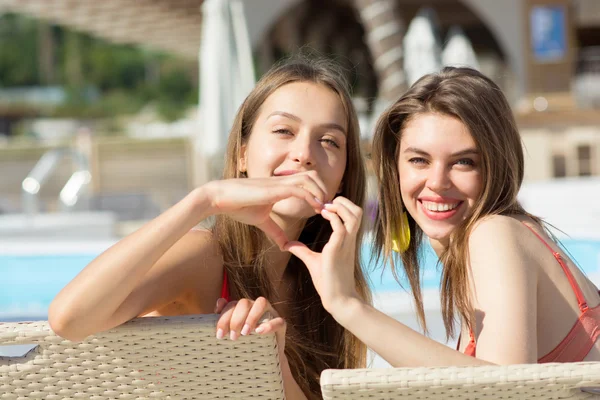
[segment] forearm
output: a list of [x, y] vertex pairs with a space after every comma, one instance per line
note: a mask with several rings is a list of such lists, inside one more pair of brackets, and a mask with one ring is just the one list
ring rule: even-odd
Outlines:
[[356, 298], [352, 298], [339, 305], [333, 310], [332, 314], [336, 320], [370, 348], [395, 367], [437, 366], [460, 365], [481, 365], [490, 363], [463, 354], [429, 338], [413, 330], [400, 322], [368, 305]]
[[[130, 235], [120, 241], [96, 258], [61, 291], [53, 301], [49, 310], [49, 319], [54, 326], [74, 337], [84, 337], [105, 328], [106, 323], [135, 288], [142, 278], [165, 252], [199, 222], [210, 215], [210, 202], [203, 189], [197, 189], [171, 208]], [[131, 314], [127, 319], [136, 316]]]

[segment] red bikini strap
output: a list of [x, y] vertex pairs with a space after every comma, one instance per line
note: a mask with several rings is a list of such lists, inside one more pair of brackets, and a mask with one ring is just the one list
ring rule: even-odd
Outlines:
[[223, 275], [223, 281], [221, 294], [221, 298], [223, 298], [227, 300], [229, 303], [230, 297], [229, 299], [228, 279], [227, 271], [224, 268]]
[[538, 237], [541, 242], [550, 250], [555, 258], [561, 266], [575, 294], [578, 301], [579, 307], [582, 312], [587, 310], [588, 306], [584, 296], [576, 280], [560, 254], [552, 249], [552, 248], [535, 230], [523, 222], [524, 227], [525, 226]]

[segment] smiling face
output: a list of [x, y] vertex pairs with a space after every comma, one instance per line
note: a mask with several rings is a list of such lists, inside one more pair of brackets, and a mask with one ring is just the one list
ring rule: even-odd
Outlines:
[[[242, 156], [239, 163], [239, 169], [246, 172], [249, 178], [286, 175], [314, 170], [323, 181], [327, 189], [327, 201], [331, 201], [340, 189], [347, 161], [347, 116], [339, 97], [335, 92], [325, 86], [308, 82], [294, 82], [282, 86], [267, 97], [261, 107], [247, 142], [241, 149]], [[315, 214], [313, 210], [304, 200], [292, 198], [278, 202], [272, 210], [281, 216], [290, 216], [307, 218]]]
[[436, 113], [425, 113], [416, 115], [407, 122], [402, 132], [398, 160], [398, 168], [402, 200], [407, 211], [430, 239], [435, 249], [437, 243], [445, 247], [452, 232], [471, 212], [482, 191], [481, 155], [477, 149], [476, 143], [466, 127], [460, 120], [447, 115]]

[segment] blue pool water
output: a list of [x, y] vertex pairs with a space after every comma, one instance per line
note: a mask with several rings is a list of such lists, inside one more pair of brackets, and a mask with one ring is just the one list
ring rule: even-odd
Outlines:
[[[0, 254], [0, 321], [13, 320], [23, 320], [46, 319], [48, 306], [52, 299], [58, 292], [64, 286], [101, 251], [97, 250], [74, 254], [44, 254], [39, 252], [35, 255], [19, 254]], [[568, 250], [585, 272], [592, 277], [600, 277], [600, 241], [570, 239], [562, 241]], [[369, 264], [369, 275], [375, 292], [390, 292], [402, 290], [393, 278], [389, 268], [383, 269]], [[440, 276], [437, 266], [437, 258], [430, 247], [425, 247], [425, 266], [423, 278], [424, 289], [438, 289]], [[369, 261], [369, 250], [365, 246], [364, 261]]]

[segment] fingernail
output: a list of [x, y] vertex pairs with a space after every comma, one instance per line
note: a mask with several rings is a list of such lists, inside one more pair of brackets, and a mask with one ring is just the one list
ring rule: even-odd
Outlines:
[[223, 339], [224, 335], [224, 331], [223, 330], [219, 328], [217, 331], [216, 335], [217, 339]]
[[230, 333], [230, 338], [233, 342], [234, 341], [238, 338], [238, 336], [237, 332], [236, 332], [232, 330]]
[[323, 205], [323, 202], [319, 199], [316, 197], [314, 197], [314, 200], [321, 205]]
[[245, 324], [241, 331], [241, 335], [245, 336], [249, 333], [250, 327], [248, 324]]
[[261, 333], [264, 331], [264, 327], [260, 326], [256, 328], [255, 331], [255, 332], [260, 334]]

